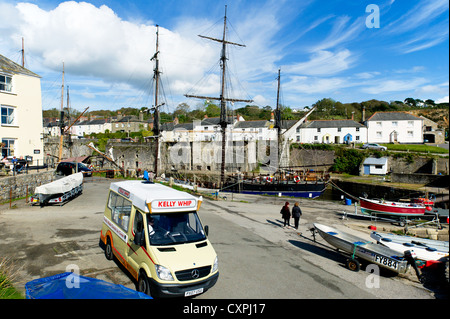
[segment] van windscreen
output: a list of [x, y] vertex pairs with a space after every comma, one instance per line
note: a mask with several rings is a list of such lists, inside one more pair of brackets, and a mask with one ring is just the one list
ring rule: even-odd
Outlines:
[[147, 215], [147, 220], [150, 245], [166, 245], [181, 244], [190, 242], [194, 242], [206, 239], [202, 226], [196, 212], [173, 213], [167, 214], [155, 214]]

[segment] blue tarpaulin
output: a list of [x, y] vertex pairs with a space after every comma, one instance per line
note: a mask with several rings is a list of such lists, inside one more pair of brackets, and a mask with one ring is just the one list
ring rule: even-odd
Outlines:
[[66, 272], [58, 275], [37, 279], [26, 283], [25, 287], [27, 299], [152, 299], [150, 296], [123, 286], [111, 283], [98, 279], [78, 275], [71, 272]]

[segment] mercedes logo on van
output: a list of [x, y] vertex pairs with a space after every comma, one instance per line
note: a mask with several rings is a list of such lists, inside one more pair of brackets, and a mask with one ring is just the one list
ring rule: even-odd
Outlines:
[[194, 269], [193, 271], [192, 269], [191, 276], [193, 279], [196, 279], [200, 277], [200, 273], [198, 269]]

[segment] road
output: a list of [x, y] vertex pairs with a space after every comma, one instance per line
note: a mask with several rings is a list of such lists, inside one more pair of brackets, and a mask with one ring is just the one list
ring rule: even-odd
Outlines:
[[[351, 272], [344, 267], [345, 258], [338, 254], [322, 240], [313, 242], [308, 229], [310, 223], [316, 221], [332, 224], [341, 228], [349, 229], [346, 221], [341, 221], [335, 213], [336, 203], [306, 200], [301, 201], [303, 212], [300, 229], [302, 236], [292, 229], [282, 229], [279, 211], [284, 199], [235, 195], [233, 201], [204, 201], [199, 214], [202, 222], [210, 227], [210, 239], [219, 257], [220, 276], [216, 286], [196, 298], [207, 299], [266, 298], [270, 299], [337, 298], [386, 298], [431, 299], [436, 297], [432, 291], [423, 288], [415, 279], [380, 275], [380, 288], [371, 288], [366, 285], [370, 273], [363, 271], [357, 273]], [[17, 202], [15, 208], [9, 210], [9, 205], [0, 206], [0, 257], [11, 257], [20, 276], [17, 287], [24, 292], [24, 284], [28, 281], [78, 268], [81, 274], [113, 282], [134, 289], [134, 283], [118, 266], [117, 262], [106, 260], [103, 250], [99, 246], [99, 238], [110, 179], [85, 182], [83, 194], [63, 206], [47, 206], [42, 208]]]

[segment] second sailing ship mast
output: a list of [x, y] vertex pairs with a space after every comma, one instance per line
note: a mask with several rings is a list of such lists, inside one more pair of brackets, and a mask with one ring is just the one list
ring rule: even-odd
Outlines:
[[222, 134], [222, 150], [221, 173], [221, 184], [223, 188], [225, 180], [225, 158], [226, 136], [226, 128], [228, 124], [227, 117], [227, 113], [226, 102], [245, 102], [250, 103], [254, 100], [233, 99], [225, 97], [226, 71], [226, 45], [229, 44], [244, 47], [246, 46], [244, 45], [232, 42], [226, 40], [226, 33], [227, 17], [226, 13], [227, 9], [227, 5], [225, 7], [224, 26], [222, 39], [218, 39], [201, 35], [198, 36], [200, 37], [221, 43], [222, 43], [221, 62], [221, 89], [220, 98], [213, 97], [190, 95], [186, 94], [185, 96], [188, 97], [204, 99], [211, 100], [219, 100], [221, 109], [220, 116], [220, 123]]
[[159, 70], [159, 61], [158, 57], [159, 51], [159, 27], [160, 26], [156, 25], [157, 30], [156, 33], [156, 52], [150, 60], [155, 60], [154, 78], [155, 82], [155, 104], [153, 108], [151, 108], [155, 110], [154, 111], [153, 132], [155, 137], [155, 145], [156, 143], [155, 152], [155, 166], [154, 168], [155, 178], [158, 174], [158, 167], [159, 145], [160, 130], [159, 111], [159, 107], [165, 104], [159, 105], [158, 97], [159, 93], [159, 81], [161, 72]]

